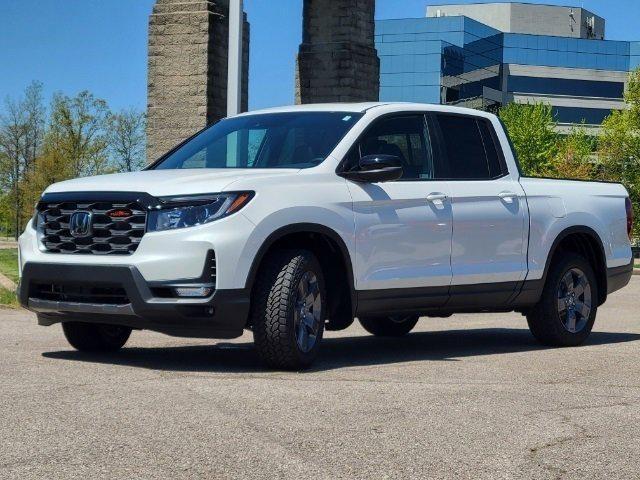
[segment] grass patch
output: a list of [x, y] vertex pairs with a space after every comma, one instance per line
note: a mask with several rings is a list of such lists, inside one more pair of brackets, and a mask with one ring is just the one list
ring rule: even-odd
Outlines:
[[15, 293], [0, 287], [0, 306], [4, 307], [8, 306], [9, 307], [17, 308], [19, 304]]
[[[0, 249], [0, 272], [17, 284], [18, 282], [18, 256], [17, 249]], [[4, 288], [0, 287], [0, 306], [18, 307], [18, 303], [15, 292], [10, 291]]]
[[17, 249], [0, 249], [0, 272], [6, 276], [17, 284], [18, 282], [18, 254]]

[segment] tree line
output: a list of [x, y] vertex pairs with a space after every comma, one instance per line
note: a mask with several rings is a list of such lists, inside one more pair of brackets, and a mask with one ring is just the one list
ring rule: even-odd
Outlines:
[[4, 235], [17, 238], [33, 213], [33, 207], [43, 190], [52, 183], [77, 177], [138, 170], [145, 164], [145, 114], [132, 108], [113, 113], [105, 101], [85, 90], [72, 97], [61, 93], [54, 94], [46, 106], [43, 94], [43, 85], [39, 82], [32, 82], [20, 98], [7, 97], [0, 111], [0, 231], [4, 231]]

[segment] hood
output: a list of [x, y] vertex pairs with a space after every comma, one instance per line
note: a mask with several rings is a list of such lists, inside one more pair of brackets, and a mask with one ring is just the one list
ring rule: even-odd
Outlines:
[[51, 185], [45, 193], [72, 192], [145, 192], [157, 197], [162, 196], [200, 194], [221, 192], [237, 180], [296, 174], [297, 169], [186, 169], [184, 170], [154, 170], [87, 177], [64, 181]]

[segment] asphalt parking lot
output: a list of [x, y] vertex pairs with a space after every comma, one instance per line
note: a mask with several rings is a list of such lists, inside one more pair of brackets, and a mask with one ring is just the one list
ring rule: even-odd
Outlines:
[[315, 369], [304, 373], [284, 373], [264, 370], [253, 353], [249, 334], [232, 342], [175, 339], [147, 332], [135, 332], [124, 351], [109, 357], [84, 355], [69, 349], [59, 327], [37, 327], [33, 316], [23, 311], [0, 310], [0, 478], [458, 478], [640, 478], [640, 277], [635, 276], [630, 287], [612, 296], [602, 309], [588, 345], [573, 349], [544, 349], [535, 344], [522, 317], [516, 314], [459, 315], [449, 319], [424, 319], [406, 339], [374, 339], [356, 325], [344, 332], [329, 333]]

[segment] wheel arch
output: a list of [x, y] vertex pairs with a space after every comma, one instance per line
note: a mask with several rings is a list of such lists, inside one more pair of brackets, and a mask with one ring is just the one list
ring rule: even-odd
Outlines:
[[[274, 249], [281, 247], [303, 248], [308, 247], [317, 255], [324, 251], [321, 246], [325, 244], [327, 250], [339, 254], [338, 262], [334, 257], [332, 262], [325, 262], [323, 258], [319, 258], [326, 278], [328, 269], [337, 266], [341, 266], [336, 275], [345, 277], [349, 290], [348, 299], [350, 303], [351, 314], [355, 316], [356, 306], [356, 296], [352, 260], [347, 246], [339, 234], [334, 230], [324, 225], [315, 223], [296, 223], [279, 228], [270, 234], [260, 246], [252, 262], [246, 281], [246, 288], [251, 292], [257, 276], [268, 253]], [[340, 285], [329, 285], [337, 289]], [[328, 295], [329, 299], [333, 299], [332, 295]]]
[[607, 259], [603, 242], [599, 235], [593, 228], [583, 225], [567, 227], [557, 235], [550, 249], [546, 260], [543, 278], [543, 285], [546, 284], [547, 278], [551, 263], [556, 255], [563, 250], [573, 251], [585, 257], [592, 267], [594, 271], [598, 285], [598, 304], [601, 305], [606, 301], [607, 295]]

